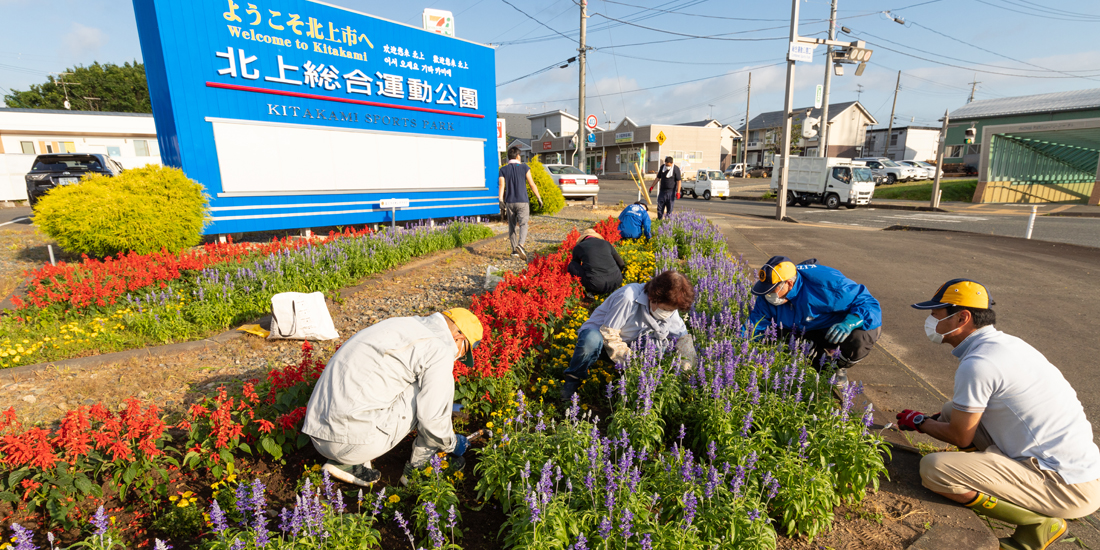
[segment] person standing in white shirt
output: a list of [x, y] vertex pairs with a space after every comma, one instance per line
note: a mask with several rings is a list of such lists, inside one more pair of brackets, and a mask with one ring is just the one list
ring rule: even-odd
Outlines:
[[978, 514], [1018, 526], [1011, 537], [1000, 539], [1000, 548], [1012, 550], [1044, 550], [1065, 534], [1068, 520], [1086, 516], [1100, 508], [1100, 450], [1094, 442], [1092, 428], [1071, 384], [1040, 352], [1022, 340], [994, 329], [996, 314], [990, 307], [995, 304], [984, 286], [970, 279], [955, 279], [943, 284], [931, 300], [911, 306], [930, 311], [924, 329], [931, 342], [950, 344], [959, 360], [953, 397], [938, 414], [930, 415], [907, 409], [897, 415], [900, 429], [916, 430], [958, 447], [962, 452], [938, 452], [927, 455], [921, 460], [920, 473], [924, 487], [973, 509]]

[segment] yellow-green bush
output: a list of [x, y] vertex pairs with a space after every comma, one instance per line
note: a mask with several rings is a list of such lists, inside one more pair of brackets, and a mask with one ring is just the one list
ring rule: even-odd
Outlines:
[[165, 249], [174, 252], [201, 242], [201, 231], [207, 220], [208, 197], [200, 184], [190, 179], [179, 169], [148, 164], [145, 168], [126, 170], [116, 177], [98, 176], [87, 177], [78, 183], [53, 189], [39, 201], [34, 210], [34, 223], [67, 251], [100, 257], [132, 251], [144, 254]]
[[533, 157], [527, 164], [531, 170], [533, 179], [543, 200], [543, 205], [541, 209], [533, 193], [529, 193], [530, 209], [532, 214], [544, 214], [553, 215], [560, 211], [565, 205], [565, 200], [560, 188], [553, 180], [549, 173], [537, 158]]

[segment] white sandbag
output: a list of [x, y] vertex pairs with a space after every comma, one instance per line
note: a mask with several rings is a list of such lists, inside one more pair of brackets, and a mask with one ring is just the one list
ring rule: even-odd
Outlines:
[[271, 332], [267, 339], [322, 340], [333, 340], [339, 336], [326, 305], [323, 292], [308, 293], [286, 292], [277, 294], [272, 297], [272, 315]]

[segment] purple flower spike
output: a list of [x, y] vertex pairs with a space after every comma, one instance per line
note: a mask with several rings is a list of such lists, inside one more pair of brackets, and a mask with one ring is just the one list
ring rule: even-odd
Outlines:
[[92, 519], [92, 523], [96, 526], [95, 536], [102, 536], [106, 534], [109, 528], [109, 520], [102, 505], [101, 504], [96, 511]]

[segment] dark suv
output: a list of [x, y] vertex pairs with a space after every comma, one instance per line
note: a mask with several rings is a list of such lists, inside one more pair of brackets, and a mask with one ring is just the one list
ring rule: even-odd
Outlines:
[[31, 170], [25, 177], [27, 192], [30, 204], [33, 207], [39, 198], [55, 187], [62, 185], [77, 183], [86, 174], [100, 174], [112, 177], [122, 172], [122, 166], [105, 154], [73, 153], [41, 154], [36, 158]]

